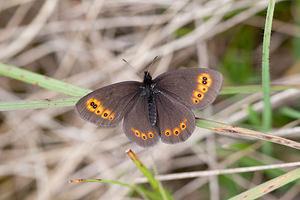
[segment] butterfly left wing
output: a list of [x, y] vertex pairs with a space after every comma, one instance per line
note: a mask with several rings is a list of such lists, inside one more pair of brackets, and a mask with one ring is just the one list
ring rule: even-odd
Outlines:
[[135, 142], [139, 145], [145, 147], [153, 146], [155, 144], [159, 141], [159, 135], [157, 127], [152, 127], [149, 120], [149, 116], [148, 105], [146, 96], [139, 96], [135, 101], [134, 105], [130, 111], [124, 116], [123, 129], [123, 130], [126, 135], [130, 140]]
[[222, 75], [218, 72], [210, 69], [204, 68], [191, 68], [189, 69], [177, 70], [169, 72], [164, 73], [157, 77], [154, 81], [158, 90], [164, 92], [173, 97], [190, 108], [197, 110], [202, 109], [206, 107], [214, 101], [218, 94], [221, 88], [222, 84]]
[[75, 107], [81, 118], [82, 118], [99, 126], [114, 126], [122, 120], [126, 112], [132, 108], [135, 99], [139, 95], [141, 83], [134, 81], [127, 81], [110, 85], [96, 90], [90, 93], [83, 97], [77, 102]]
[[171, 144], [185, 141], [190, 137], [193, 132], [195, 128], [195, 117], [192, 111], [187, 107], [183, 104], [167, 94], [162, 91], [155, 96], [155, 100], [157, 108], [158, 118], [158, 125], [160, 132], [162, 142]]

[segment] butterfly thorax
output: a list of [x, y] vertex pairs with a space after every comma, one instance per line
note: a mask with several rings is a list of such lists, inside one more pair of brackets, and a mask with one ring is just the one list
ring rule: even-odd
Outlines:
[[149, 121], [152, 127], [154, 127], [157, 121], [157, 112], [155, 102], [155, 95], [158, 91], [157, 90], [150, 74], [148, 71], [145, 71], [144, 73], [143, 88], [142, 95], [146, 97], [147, 101], [149, 120]]

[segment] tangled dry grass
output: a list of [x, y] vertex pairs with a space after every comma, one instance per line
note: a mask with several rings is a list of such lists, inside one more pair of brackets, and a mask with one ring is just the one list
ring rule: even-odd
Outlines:
[[[219, 59], [226, 49], [226, 39], [220, 39], [219, 34], [242, 23], [262, 29], [264, 18], [252, 17], [257, 13], [266, 9], [268, 0], [213, 0], [209, 1], [193, 0], [150, 0], [146, 1], [136, 0], [10, 0], [0, 0], [0, 61], [4, 62], [91, 89], [95, 89], [110, 83], [127, 80], [139, 80], [141, 73], [156, 55], [160, 60], [150, 69], [154, 76], [166, 71], [178, 68], [184, 65], [191, 67], [207, 66], [211, 67], [219, 65]], [[143, 149], [129, 142], [120, 128], [98, 128], [80, 119], [75, 113], [73, 107], [14, 111], [0, 113], [0, 199], [127, 199], [130, 189], [118, 185], [89, 183], [83, 184], [69, 184], [68, 180], [74, 178], [100, 178], [134, 183], [141, 174], [125, 154], [126, 149], [131, 148], [137, 153], [146, 166], [151, 167], [154, 162], [160, 175], [172, 172], [225, 168], [243, 155], [264, 157], [255, 150], [220, 158], [216, 152], [216, 147], [235, 142], [233, 138], [216, 136], [203, 129], [197, 129], [191, 138], [184, 143], [176, 145], [159, 144], [150, 149]], [[261, 95], [256, 93], [249, 95], [226, 99], [219, 99], [213, 108], [207, 108], [201, 117], [213, 118], [214, 120], [232, 124], [244, 120], [248, 112], [242, 106], [256, 102], [254, 109], [258, 111], [262, 110]], [[199, 178], [165, 182], [165, 186], [170, 190], [175, 199], [200, 199], [205, 198], [220, 199], [222, 191], [216, 177]], [[6, 78], [0, 77], [0, 100], [5, 101], [25, 99], [61, 98], [57, 93]], [[299, 35], [299, 29], [292, 24], [275, 21], [274, 26], [275, 31], [272, 42], [272, 53], [289, 37]], [[275, 94], [271, 99], [274, 108], [299, 98], [299, 90], [288, 90]], [[298, 127], [282, 129], [279, 133], [289, 133], [289, 137], [295, 136], [300, 132]], [[235, 180], [246, 189], [252, 182], [236, 175]], [[174, 34], [179, 28], [193, 26], [193, 31], [182, 35]], [[203, 193], [201, 187], [209, 184], [209, 194]], [[290, 59], [281, 60], [280, 64], [290, 65]], [[280, 80], [299, 82], [299, 77]], [[263, 157], [279, 164], [284, 161]], [[126, 59], [132, 66], [123, 63], [122, 58]], [[299, 195], [299, 190], [294, 195]]]

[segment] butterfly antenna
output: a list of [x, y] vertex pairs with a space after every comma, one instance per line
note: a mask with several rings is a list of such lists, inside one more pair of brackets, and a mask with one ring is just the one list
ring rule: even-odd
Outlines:
[[128, 66], [136, 71], [136, 70], [126, 59], [122, 58], [122, 59]]
[[150, 71], [149, 70], [157, 60], [158, 58], [158, 56], [155, 56], [150, 65], [148, 66], [146, 71]]

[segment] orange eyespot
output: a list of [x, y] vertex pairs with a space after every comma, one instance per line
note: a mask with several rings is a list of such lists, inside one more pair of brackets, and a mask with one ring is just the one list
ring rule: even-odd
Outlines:
[[166, 129], [165, 132], [166, 137], [167, 136], [171, 136], [171, 130], [170, 129]]
[[201, 92], [204, 93], [206, 93], [208, 89], [208, 87], [204, 85], [199, 84], [197, 89]]
[[202, 100], [204, 98], [204, 94], [198, 91], [194, 90], [193, 94], [194, 96], [195, 97], [200, 100]]
[[94, 112], [96, 108], [100, 105], [100, 101], [94, 98], [90, 98], [86, 103], [87, 107], [86, 107], [89, 111]]
[[186, 129], [186, 125], [185, 122], [181, 122], [180, 125], [181, 130], [185, 130]]
[[90, 103], [94, 100], [94, 98], [90, 98], [87, 102], [86, 100], [86, 104], [87, 106], [91, 104]]
[[199, 102], [199, 100], [193, 97], [192, 99], [193, 103], [198, 104]]
[[106, 109], [101, 116], [102, 118], [107, 119], [111, 112], [109, 109]]
[[212, 80], [209, 74], [203, 73], [199, 76], [198, 75], [197, 82], [200, 83], [202, 85], [204, 85], [208, 87], [210, 87], [212, 83]]
[[154, 136], [152, 132], [150, 132], [152, 131], [148, 132], [148, 137], [152, 139]]
[[94, 98], [92, 102], [94, 102], [94, 104], [99, 105], [102, 103], [98, 100]]
[[180, 130], [177, 126], [173, 131], [173, 134], [177, 136], [180, 134]]
[[110, 121], [114, 119], [114, 113], [112, 113], [109, 117], [109, 119]]
[[136, 131], [134, 132], [136, 137], [140, 137], [140, 132], [138, 130], [134, 130]]
[[141, 136], [143, 140], [147, 140], [147, 137], [145, 133], [141, 133]]
[[103, 113], [104, 107], [101, 105], [99, 105], [94, 111], [95, 114], [97, 115], [101, 115], [102, 111]]
[[140, 133], [137, 129], [136, 131], [132, 126], [131, 129], [134, 133], [136, 137], [140, 137]]

